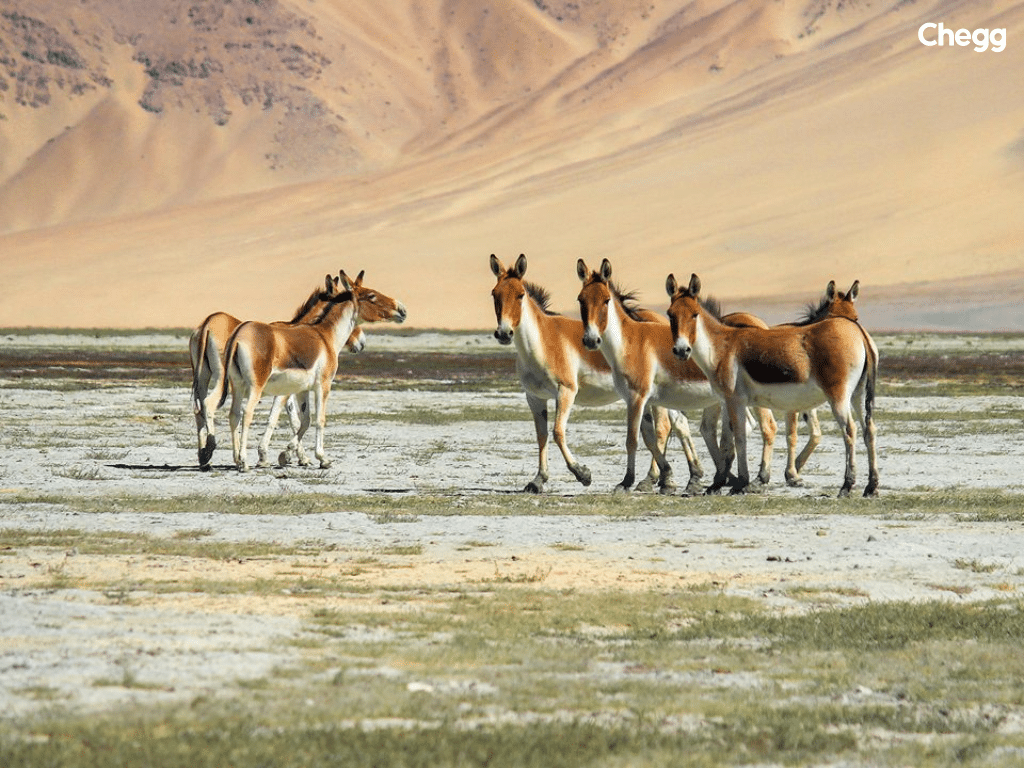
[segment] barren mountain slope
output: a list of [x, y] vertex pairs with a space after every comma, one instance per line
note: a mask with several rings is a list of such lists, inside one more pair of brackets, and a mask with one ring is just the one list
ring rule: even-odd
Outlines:
[[[416, 325], [483, 327], [490, 324], [488, 253], [530, 255], [530, 275], [553, 289], [557, 305], [573, 312], [576, 257], [613, 259], [618, 277], [657, 305], [666, 272], [699, 272], [709, 288], [727, 300], [755, 302], [783, 295], [782, 317], [818, 293], [828, 279], [863, 281], [865, 301], [888, 301], [888, 324], [900, 325], [900, 302], [975, 287], [970, 304], [1020, 304], [1024, 227], [1019, 204], [1024, 188], [1024, 94], [1018, 86], [1024, 50], [1024, 2], [723, 1], [586, 3], [525, 0], [488, 3], [431, 0], [383, 3], [366, 0], [181, 0], [146, 5], [122, 0], [86, 0], [55, 10], [45, 0], [11, 0], [0, 15], [0, 232], [0, 325], [188, 325], [215, 308], [268, 319], [284, 316], [328, 270], [368, 268], [368, 281], [403, 298]], [[953, 28], [1007, 28], [1004, 52], [920, 45], [918, 27], [939, 20]], [[53, 310], [44, 298], [56, 288], [75, 292], [73, 309]], [[1004, 311], [987, 314], [995, 328], [1013, 324]], [[1009, 294], [992, 299], [981, 286], [1009, 287]]]

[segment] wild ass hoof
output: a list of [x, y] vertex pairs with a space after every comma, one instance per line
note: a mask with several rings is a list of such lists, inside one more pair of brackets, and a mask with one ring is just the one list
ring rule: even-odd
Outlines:
[[729, 484], [730, 477], [729, 477], [728, 473], [717, 473], [712, 483], [705, 491], [706, 495], [716, 495]]
[[687, 496], [699, 495], [703, 493], [704, 491], [703, 485], [700, 477], [695, 476], [691, 477], [683, 493]]
[[744, 495], [750, 493], [754, 490], [750, 484], [749, 479], [745, 480], [741, 478], [737, 478], [730, 486], [729, 495]]
[[569, 468], [576, 478], [583, 486], [588, 487], [592, 484], [592, 473], [585, 465], [579, 465]]
[[799, 488], [804, 486], [805, 484], [802, 478], [798, 475], [786, 475], [786, 482], [789, 487]]
[[258, 468], [265, 468], [270, 466], [268, 459], [265, 455], [260, 455], [257, 462], [255, 466]]
[[278, 463], [279, 467], [285, 467], [291, 464], [291, 457], [289, 451], [285, 450], [280, 453], [278, 457]]
[[543, 493], [543, 483], [539, 481], [535, 480], [530, 482], [524, 487], [523, 491], [524, 493], [539, 494]]
[[758, 477], [758, 481], [763, 485], [768, 485], [770, 481], [770, 470], [764, 469], [759, 472]]
[[332, 467], [332, 460], [326, 458], [320, 459], [320, 469], [326, 469]]
[[216, 438], [212, 435], [208, 435], [204, 447], [200, 448], [198, 452], [198, 459], [200, 468], [208, 468], [214, 451], [216, 447]]
[[872, 479], [865, 488], [863, 495], [866, 498], [876, 498], [878, 495], [878, 483], [877, 479]]
[[649, 475], [635, 486], [635, 491], [644, 493], [653, 491], [658, 479]]

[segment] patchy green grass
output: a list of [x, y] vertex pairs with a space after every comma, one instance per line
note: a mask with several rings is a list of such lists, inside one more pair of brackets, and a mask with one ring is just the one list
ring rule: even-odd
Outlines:
[[168, 538], [144, 534], [113, 531], [89, 532], [76, 529], [35, 530], [31, 529], [0, 529], [0, 540], [5, 548], [12, 550], [30, 547], [41, 547], [66, 550], [74, 549], [80, 554], [107, 555], [154, 555], [203, 558], [222, 560], [316, 553], [320, 551], [320, 546], [314, 543], [301, 543], [290, 545], [256, 541], [231, 542], [221, 541], [201, 541], [208, 533], [200, 531], [180, 531]]
[[[1024, 672], [1024, 611], [1018, 600], [967, 605], [951, 602], [873, 604], [787, 616], [771, 615], [753, 601], [706, 589], [635, 593], [549, 590], [536, 585], [510, 584], [458, 589], [389, 589], [370, 594], [360, 610], [318, 609], [308, 620], [320, 639], [303, 641], [304, 662], [238, 687], [244, 696], [90, 718], [53, 714], [0, 731], [0, 761], [3, 765], [180, 766], [233, 765], [656, 766], [684, 761], [694, 765], [808, 764], [895, 765], [1011, 765], [1024, 748], [1024, 734], [1001, 727], [1024, 708], [1019, 682]], [[129, 674], [109, 685], [144, 685]]]
[[474, 493], [397, 494], [379, 493], [336, 495], [324, 492], [299, 492], [272, 496], [251, 495], [213, 496], [202, 494], [158, 498], [124, 493], [70, 497], [20, 491], [3, 495], [2, 503], [52, 505], [87, 513], [114, 512], [142, 512], [154, 514], [201, 513], [298, 516], [342, 511], [363, 513], [379, 524], [414, 522], [424, 517], [455, 515], [503, 515], [532, 516], [553, 515], [598, 516], [626, 521], [648, 515], [673, 516], [728, 515], [750, 516], [782, 514], [801, 515], [860, 514], [895, 519], [916, 519], [931, 515], [948, 514], [965, 521], [1003, 521], [1024, 520], [1024, 494], [1000, 490], [923, 490], [904, 492], [887, 492], [874, 499], [853, 498], [837, 499], [831, 495], [791, 497], [768, 493], [737, 496], [664, 497], [657, 494], [624, 494], [592, 493], [570, 496], [549, 495]]

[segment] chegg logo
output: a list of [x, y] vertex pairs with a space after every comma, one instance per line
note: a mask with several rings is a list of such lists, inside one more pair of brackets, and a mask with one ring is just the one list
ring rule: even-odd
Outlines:
[[969, 30], [961, 28], [955, 31], [945, 27], [943, 23], [930, 22], [921, 25], [918, 31], [919, 42], [928, 47], [949, 45], [965, 47], [973, 44], [975, 52], [983, 52], [990, 49], [994, 52], [1000, 52], [1004, 50], [1006, 43], [1006, 28]]

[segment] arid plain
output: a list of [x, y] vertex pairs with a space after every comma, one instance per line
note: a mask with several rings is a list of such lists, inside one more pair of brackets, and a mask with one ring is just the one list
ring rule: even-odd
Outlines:
[[[162, 2], [8, 0], [0, 11], [0, 570], [0, 761], [6, 765], [161, 764], [661, 765], [687, 757], [694, 765], [1016, 765], [1024, 752], [1021, 514], [1024, 200], [1024, 2], [555, 1], [173, 0]], [[843, 449], [829, 417], [802, 489], [784, 486], [779, 438], [770, 487], [744, 498], [611, 493], [624, 468], [622, 405], [574, 412], [570, 440], [595, 473], [593, 487], [579, 487], [553, 451], [551, 489], [540, 498], [518, 492], [535, 471], [535, 440], [509, 351], [495, 342], [487, 256], [523, 254], [561, 312], [576, 314], [576, 258], [612, 260], [618, 280], [660, 310], [666, 273], [697, 273], [725, 307], [787, 322], [833, 278], [843, 287], [861, 280], [860, 316], [881, 346], [880, 499], [835, 500]], [[223, 410], [213, 471], [197, 471], [185, 331], [215, 309], [265, 321], [287, 317], [315, 284], [341, 267], [403, 301], [410, 313], [404, 330], [370, 330], [367, 351], [344, 358], [327, 417], [331, 469], [267, 468], [241, 475], [231, 468]], [[918, 28], [939, 20], [951, 28], [1007, 30], [1004, 51], [922, 45]]]

